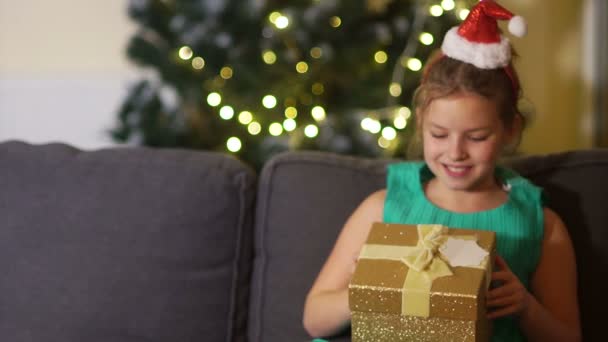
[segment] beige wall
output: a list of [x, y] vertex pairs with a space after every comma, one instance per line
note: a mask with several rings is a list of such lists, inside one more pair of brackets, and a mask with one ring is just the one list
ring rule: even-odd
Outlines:
[[539, 0], [502, 0], [501, 4], [515, 13], [524, 16], [528, 23], [528, 35], [523, 38], [512, 37], [511, 40], [521, 57], [516, 63], [523, 86], [525, 97], [532, 103], [535, 113], [525, 133], [521, 148], [522, 153], [547, 153], [589, 147], [591, 143], [590, 122], [588, 111], [589, 92], [584, 81], [582, 62], [584, 58], [582, 32], [583, 28], [582, 21], [584, 1], [576, 0], [543, 1]]
[[125, 46], [136, 26], [127, 18], [127, 0], [97, 1], [83, 0], [0, 0], [0, 141], [16, 139], [33, 143], [64, 142], [86, 149], [100, 148], [115, 144], [107, 132], [114, 125], [117, 110], [127, 93], [127, 86], [134, 77], [135, 71], [125, 57]]
[[102, 1], [58, 0], [49, 1], [39, 0], [0, 0], [0, 74], [5, 75], [66, 75], [98, 73], [102, 74], [127, 72], [130, 67], [124, 55], [125, 46], [129, 36], [134, 30], [134, 26], [127, 16], [127, 0]]

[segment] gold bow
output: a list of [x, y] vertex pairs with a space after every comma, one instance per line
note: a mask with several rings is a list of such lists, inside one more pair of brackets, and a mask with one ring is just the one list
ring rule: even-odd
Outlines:
[[430, 297], [431, 287], [434, 280], [440, 277], [454, 275], [446, 262], [439, 257], [437, 250], [448, 238], [448, 228], [441, 225], [418, 225], [417, 228], [419, 240], [416, 246], [393, 246], [364, 244], [359, 258], [370, 259], [377, 259], [400, 260], [410, 267], [403, 285], [402, 294], [402, 315], [428, 317], [430, 313]]
[[439, 257], [438, 252], [439, 247], [446, 242], [448, 235], [448, 228], [441, 225], [418, 225], [417, 230], [419, 239], [417, 245], [409, 251], [407, 255], [401, 258], [401, 261], [405, 263], [410, 269], [421, 273], [431, 281], [437, 278], [445, 276], [454, 275], [446, 262]]

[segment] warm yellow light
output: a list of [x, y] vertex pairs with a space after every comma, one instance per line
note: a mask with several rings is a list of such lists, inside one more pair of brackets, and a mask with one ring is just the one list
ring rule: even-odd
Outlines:
[[396, 112], [393, 123], [396, 129], [403, 129], [407, 126], [407, 122], [408, 120], [411, 116], [411, 110], [407, 107], [403, 106], [405, 107], [400, 107]]
[[399, 115], [397, 116], [396, 116], [393, 123], [396, 128], [399, 129], [404, 129], [407, 125], [407, 119], [403, 116]]
[[269, 127], [269, 133], [274, 136], [278, 136], [282, 134], [283, 132], [283, 127], [280, 123], [274, 122]]
[[418, 71], [421, 70], [422, 66], [422, 62], [419, 59], [415, 58], [410, 58], [407, 62], [407, 66], [410, 70], [414, 71]]
[[390, 84], [389, 89], [389, 93], [392, 95], [390, 96], [396, 97], [400, 96], [402, 92], [402, 88], [400, 84], [394, 82]]
[[329, 22], [332, 27], [336, 28], [340, 27], [342, 22], [340, 17], [336, 16], [334, 16], [330, 18]]
[[369, 131], [372, 124], [372, 122], [371, 124], [372, 119], [368, 117], [367, 117], [363, 119], [360, 124], [362, 129], [368, 131]]
[[273, 64], [275, 63], [277, 58], [275, 53], [273, 51], [267, 50], [265, 51], [264, 51], [262, 56], [265, 63], [268, 64]]
[[387, 62], [388, 58], [386, 52], [382, 51], [377, 51], [374, 56], [374, 59], [377, 63], [382, 64]]
[[378, 144], [380, 147], [385, 149], [389, 147], [390, 145], [390, 141], [384, 138], [385, 137], [380, 137], [378, 140]]
[[211, 106], [215, 107], [219, 105], [220, 104], [222, 99], [220, 94], [215, 92], [211, 93], [207, 96], [207, 103]]
[[434, 38], [433, 35], [427, 32], [424, 32], [420, 34], [419, 38], [420, 42], [424, 44], [425, 45], [430, 45], [434, 42]]
[[275, 23], [274, 23], [276, 27], [280, 29], [284, 29], [288, 27], [289, 25], [289, 19], [285, 16], [280, 15], [276, 20]]
[[308, 70], [308, 65], [306, 62], [302, 61], [296, 64], [296, 70], [298, 73], [302, 73], [302, 74], [307, 72]]
[[184, 60], [188, 60], [193, 56], [193, 52], [191, 48], [187, 46], [184, 46], [180, 48], [178, 52], [179, 57]]
[[313, 138], [317, 136], [318, 134], [318, 127], [312, 124], [308, 125], [307, 125], [304, 130], [304, 134], [309, 138]]
[[294, 107], [287, 107], [284, 112], [286, 117], [290, 119], [295, 119], [297, 116], [297, 109]]
[[400, 107], [398, 111], [398, 115], [402, 116], [406, 119], [408, 119], [410, 118], [412, 113], [410, 109], [410, 108], [403, 106], [404, 107]]
[[228, 150], [232, 152], [237, 152], [241, 149], [242, 145], [241, 141], [239, 138], [235, 137], [232, 137], [228, 139], [226, 145]]
[[323, 121], [326, 117], [326, 113], [323, 107], [319, 106], [315, 106], [311, 111], [311, 114], [314, 119], [318, 122]]
[[441, 6], [444, 10], [449, 11], [455, 8], [455, 4], [453, 0], [442, 0], [441, 5]]
[[429, 11], [432, 16], [437, 17], [441, 16], [443, 13], [443, 9], [441, 6], [437, 5], [434, 5], [430, 7]]
[[248, 126], [248, 132], [252, 135], [256, 135], [260, 133], [261, 131], [261, 125], [257, 122], [251, 122]]
[[319, 47], [313, 47], [310, 51], [311, 58], [312, 57], [317, 59], [322, 57], [322, 49]]
[[361, 121], [361, 125], [362, 129], [366, 130], [374, 134], [380, 132], [381, 128], [381, 125], [379, 121], [368, 117], [366, 117]]
[[286, 131], [290, 132], [294, 130], [297, 126], [297, 124], [295, 120], [291, 119], [288, 118], [283, 121], [283, 127]]
[[253, 116], [251, 112], [247, 111], [241, 111], [243, 112], [239, 113], [238, 120], [240, 123], [246, 125], [252, 122], [253, 118]]
[[460, 10], [458, 15], [461, 20], [465, 20], [468, 15], [469, 15], [470, 11], [467, 9], [462, 9]]
[[277, 101], [275, 97], [271, 95], [267, 95], [263, 97], [262, 102], [263, 106], [266, 108], [271, 109], [275, 107], [277, 103]]
[[395, 129], [392, 127], [388, 126], [382, 129], [382, 137], [390, 141], [395, 139], [397, 135], [397, 133]]
[[220, 110], [219, 114], [222, 119], [227, 120], [233, 118], [234, 114], [234, 109], [230, 106], [223, 106]]
[[275, 24], [277, 19], [280, 17], [281, 17], [281, 13], [275, 11], [269, 14], [269, 21], [273, 24]]
[[205, 62], [203, 58], [201, 57], [195, 57], [192, 61], [191, 63], [193, 68], [199, 70], [203, 69], [205, 65]]
[[232, 78], [233, 74], [233, 69], [227, 66], [225, 67], [224, 67], [220, 70], [220, 74], [221, 78], [226, 79], [226, 80]]
[[312, 93], [316, 95], [320, 95], [324, 93], [324, 88], [323, 84], [319, 83], [314, 83], [312, 86]]
[[372, 121], [372, 126], [370, 128], [370, 132], [375, 134], [380, 132], [381, 128], [381, 125], [379, 121], [375, 120]]

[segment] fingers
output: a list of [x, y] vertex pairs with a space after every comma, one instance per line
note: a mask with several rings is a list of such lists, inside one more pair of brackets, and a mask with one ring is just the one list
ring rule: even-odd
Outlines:
[[492, 279], [494, 281], [502, 281], [502, 285], [499, 286], [488, 291], [487, 296], [487, 301], [493, 301], [499, 299], [516, 295], [522, 298], [527, 291], [523, 285], [519, 281], [516, 276], [509, 272], [494, 272]]
[[497, 272], [493, 272], [491, 278], [492, 281], [508, 281], [512, 280], [515, 276], [509, 271], [495, 271]]
[[517, 292], [508, 297], [505, 297], [492, 300], [487, 303], [488, 307], [495, 309], [488, 312], [487, 317], [489, 319], [493, 319], [509, 315], [518, 315], [522, 313], [527, 307], [530, 295], [526, 292]]
[[486, 299], [486, 306], [490, 309], [495, 309], [488, 312], [487, 317], [492, 319], [509, 315], [517, 314], [523, 311], [527, 305], [527, 301], [528, 291], [519, 280], [517, 276], [512, 272], [504, 259], [497, 255], [495, 259], [497, 270], [492, 273], [492, 282], [497, 282], [503, 284], [488, 291]]
[[498, 269], [502, 270], [506, 270], [510, 271], [510, 269], [508, 265], [504, 259], [499, 255], [497, 254], [495, 258], [495, 264], [496, 264]]
[[518, 293], [513, 293], [507, 296], [503, 296], [490, 299], [490, 298], [487, 299], [486, 304], [489, 307], [499, 307], [504, 306], [515, 305], [519, 302], [521, 302], [521, 295]]
[[517, 307], [515, 306], [509, 306], [504, 308], [495, 310], [488, 313], [487, 316], [488, 319], [493, 319], [505, 316], [511, 315], [517, 312]]
[[487, 292], [487, 298], [488, 300], [492, 300], [497, 298], [510, 296], [514, 293], [521, 291], [521, 289], [516, 285], [518, 284], [509, 283], [511, 284], [505, 284], [501, 286], [491, 290]]

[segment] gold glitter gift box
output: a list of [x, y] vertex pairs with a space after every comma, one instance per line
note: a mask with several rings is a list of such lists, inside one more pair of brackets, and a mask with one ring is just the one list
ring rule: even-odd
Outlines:
[[[490, 279], [492, 263], [495, 253], [495, 232], [448, 228], [437, 225], [408, 225], [375, 223], [362, 250], [353, 276], [349, 285], [349, 303], [352, 316], [352, 342], [401, 341], [488, 341], [491, 334], [491, 324], [486, 317], [485, 298]], [[462, 258], [463, 251], [466, 256]]]

